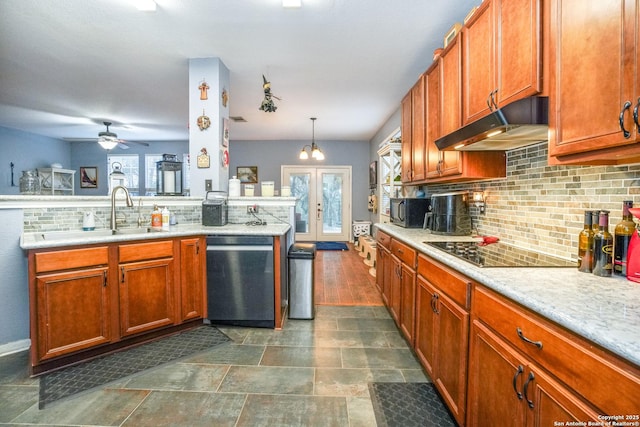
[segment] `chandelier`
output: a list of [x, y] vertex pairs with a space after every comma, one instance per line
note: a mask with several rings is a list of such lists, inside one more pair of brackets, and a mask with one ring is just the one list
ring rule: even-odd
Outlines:
[[299, 155], [299, 159], [304, 160], [309, 159], [309, 154], [306, 149], [309, 148], [311, 153], [311, 157], [317, 160], [324, 160], [325, 156], [315, 142], [315, 123], [316, 117], [311, 117], [312, 123], [312, 140], [311, 145], [305, 145], [302, 149]]

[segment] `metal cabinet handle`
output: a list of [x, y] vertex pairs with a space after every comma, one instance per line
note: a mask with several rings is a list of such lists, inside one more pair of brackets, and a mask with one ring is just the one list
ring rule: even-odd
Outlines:
[[103, 287], [106, 287], [108, 283], [107, 270], [104, 270], [103, 273]]
[[200, 254], [199, 253], [199, 250], [200, 246], [199, 242], [200, 241], [196, 242], [196, 255]]
[[519, 365], [515, 374], [512, 381], [513, 387], [514, 390], [518, 399], [521, 400], [523, 399], [523, 394], [517, 390], [517, 379], [524, 371], [523, 365]]
[[439, 300], [439, 295], [436, 293], [435, 292], [432, 296], [432, 300], [431, 304], [432, 310], [435, 314], [439, 314], [438, 304]]
[[637, 132], [640, 133], [640, 124], [639, 115], [640, 101], [640, 97], [639, 97], [635, 107], [634, 106], [633, 115], [634, 121], [637, 127]]
[[629, 138], [630, 136], [630, 131], [626, 130], [624, 126], [624, 114], [626, 110], [630, 108], [632, 104], [630, 101], [626, 101], [620, 113], [619, 120], [619, 124], [621, 129], [623, 133], [624, 138]]
[[532, 410], [535, 406], [533, 401], [529, 399], [528, 394], [528, 387], [531, 381], [535, 379], [533, 372], [530, 372], [527, 380], [524, 385], [523, 391], [524, 393], [524, 397], [527, 402], [528, 405]]
[[541, 341], [534, 341], [524, 336], [520, 327], [517, 327], [516, 330], [518, 337], [523, 341], [527, 343], [535, 346], [539, 349], [542, 349], [543, 345]]
[[125, 281], [125, 268], [123, 267], [121, 267], [121, 282], [124, 283]]

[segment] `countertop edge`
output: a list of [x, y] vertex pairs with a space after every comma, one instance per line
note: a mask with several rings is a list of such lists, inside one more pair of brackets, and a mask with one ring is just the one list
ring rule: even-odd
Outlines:
[[[62, 237], [51, 240], [40, 240], [36, 237], [44, 233], [41, 232], [22, 233], [20, 240], [20, 247], [24, 250], [32, 250], [61, 247], [141, 240], [159, 239], [195, 235], [240, 235], [281, 236], [286, 234], [291, 228], [290, 224], [280, 223], [261, 226], [249, 226], [245, 224], [228, 224], [224, 226], [205, 226], [198, 224], [188, 224], [173, 226], [168, 230], [117, 235], [93, 235], [91, 231], [82, 232], [82, 231], [73, 232], [72, 237], [66, 238]], [[49, 232], [62, 234], [66, 232]]]
[[[378, 223], [373, 226], [409, 245], [420, 252], [456, 270], [482, 285], [527, 308], [533, 312], [574, 333], [595, 343], [640, 368], [640, 290], [640, 286], [623, 278], [601, 278], [580, 272], [576, 269], [547, 267], [541, 268], [512, 267], [508, 268], [479, 268], [422, 242], [424, 241], [451, 240], [469, 240], [470, 237], [459, 238], [450, 236], [433, 235], [421, 229], [404, 229], [395, 225]], [[539, 280], [541, 272], [549, 273], [543, 282]], [[563, 290], [553, 286], [558, 282], [562, 283]], [[567, 301], [567, 295], [572, 295], [572, 301]], [[548, 292], [537, 292], [542, 288]]]

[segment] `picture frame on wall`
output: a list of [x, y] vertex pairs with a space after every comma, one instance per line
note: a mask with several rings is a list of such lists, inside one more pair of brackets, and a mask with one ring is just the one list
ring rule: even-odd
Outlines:
[[80, 188], [98, 188], [98, 176], [97, 167], [92, 166], [90, 167], [80, 167]]
[[236, 174], [237, 178], [239, 179], [241, 183], [258, 183], [258, 166], [238, 166]]

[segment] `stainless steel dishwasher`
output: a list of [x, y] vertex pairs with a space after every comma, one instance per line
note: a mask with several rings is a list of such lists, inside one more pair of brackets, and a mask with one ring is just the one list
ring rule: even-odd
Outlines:
[[224, 324], [273, 328], [275, 325], [273, 236], [225, 236], [207, 236], [207, 289], [208, 317], [212, 324]]

